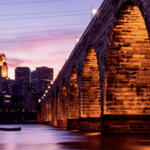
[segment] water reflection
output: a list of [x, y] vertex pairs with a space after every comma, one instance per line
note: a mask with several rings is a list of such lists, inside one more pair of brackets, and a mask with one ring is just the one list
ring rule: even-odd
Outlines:
[[48, 149], [56, 150], [63, 149], [64, 146], [58, 143], [79, 141], [83, 139], [81, 136], [79, 136], [72, 134], [71, 135], [69, 131], [58, 130], [54, 130], [56, 129], [48, 126], [40, 125], [13, 125], [9, 126], [5, 125], [0, 125], [0, 127], [16, 127], [21, 126], [22, 130], [20, 131], [0, 131], [0, 150], [50, 150]]
[[54, 128], [48, 126], [40, 125], [8, 125], [10, 126], [4, 125], [0, 125], [0, 127], [16, 127], [21, 126], [22, 130], [17, 132], [17, 131], [11, 132], [13, 131], [0, 131], [0, 150], [70, 150], [72, 149], [76, 150], [78, 149], [83, 150], [88, 150], [90, 149], [95, 150], [99, 149], [102, 150], [150, 150], [150, 135], [148, 134], [124, 134], [102, 135], [99, 133], [94, 132], [96, 133], [74, 132], [66, 131], [62, 130], [58, 130]]

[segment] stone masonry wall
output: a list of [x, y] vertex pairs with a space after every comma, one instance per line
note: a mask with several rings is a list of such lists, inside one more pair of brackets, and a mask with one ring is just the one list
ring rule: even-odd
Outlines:
[[147, 31], [144, 20], [138, 7], [133, 4], [134, 3], [128, 3], [124, 4], [118, 13], [116, 20], [114, 24], [113, 31], [111, 37], [107, 60], [105, 84], [106, 90], [106, 96], [105, 103], [106, 105], [105, 110], [105, 114], [150, 114], [150, 89], [149, 91], [150, 83], [150, 48], [149, 39]]
[[150, 133], [150, 115], [105, 115], [104, 120], [104, 131], [102, 132], [107, 133]]

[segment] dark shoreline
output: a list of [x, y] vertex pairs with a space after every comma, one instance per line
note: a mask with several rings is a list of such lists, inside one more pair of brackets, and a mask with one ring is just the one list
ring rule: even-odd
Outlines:
[[13, 125], [18, 124], [26, 124], [24, 125], [29, 124], [38, 124], [35, 122], [0, 122], [0, 125], [11, 125], [15, 124]]

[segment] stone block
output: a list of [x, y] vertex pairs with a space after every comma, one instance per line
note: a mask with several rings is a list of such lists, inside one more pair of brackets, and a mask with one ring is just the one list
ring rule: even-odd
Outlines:
[[67, 122], [67, 129], [70, 130], [79, 130], [79, 119], [68, 119]]
[[67, 128], [67, 120], [57, 120], [57, 127], [60, 128]]
[[133, 55], [133, 58], [145, 58], [147, 56], [143, 55]]
[[145, 55], [146, 60], [147, 59], [150, 59], [150, 55]]

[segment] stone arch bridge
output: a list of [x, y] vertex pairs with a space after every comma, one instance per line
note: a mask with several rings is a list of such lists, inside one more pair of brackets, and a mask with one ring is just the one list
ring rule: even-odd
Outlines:
[[45, 123], [57, 127], [65, 127], [74, 130], [97, 130], [106, 133], [122, 133], [126, 132], [130, 133], [145, 132], [150, 132], [150, 45], [149, 41], [150, 33], [150, 0], [104, 0], [97, 13], [92, 20], [83, 34], [80, 40], [74, 49], [54, 82], [52, 87], [45, 93], [41, 102], [41, 110], [37, 112], [38, 122]]

